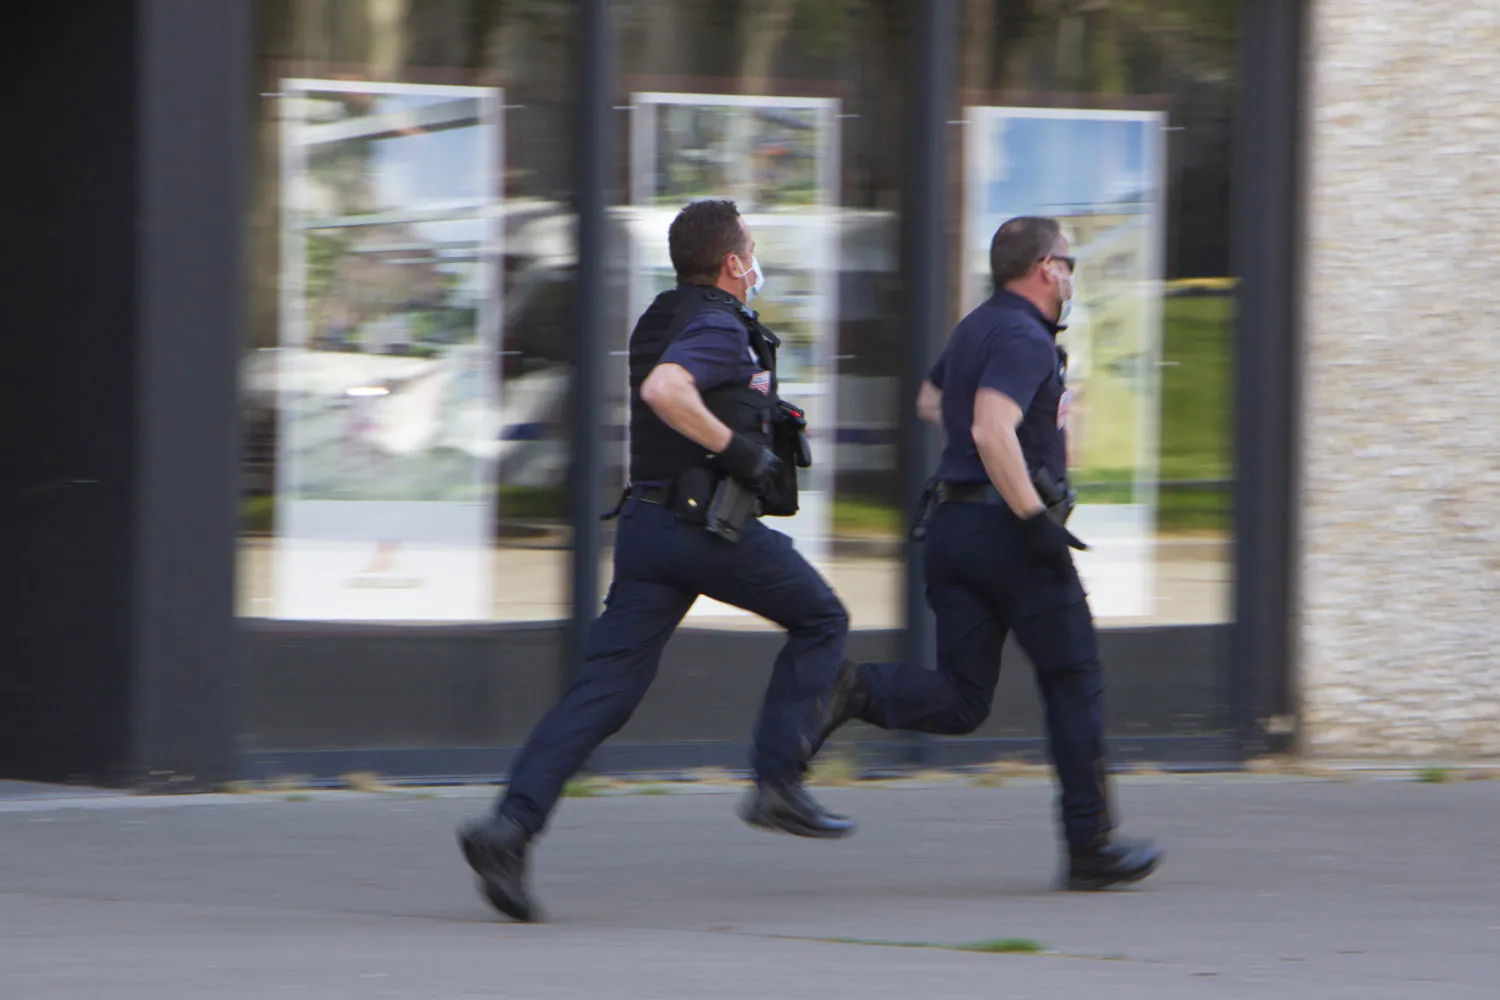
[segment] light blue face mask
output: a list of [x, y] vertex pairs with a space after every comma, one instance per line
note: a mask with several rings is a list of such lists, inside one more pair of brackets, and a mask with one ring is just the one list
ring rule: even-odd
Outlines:
[[1065, 324], [1071, 312], [1074, 291], [1073, 284], [1073, 279], [1071, 275], [1064, 275], [1054, 269], [1053, 274], [1058, 278], [1060, 290], [1066, 281], [1067, 293], [1066, 297], [1061, 299], [1059, 306], [1058, 325]]
[[745, 298], [746, 305], [753, 301], [764, 287], [765, 277], [756, 257], [752, 255], [750, 269], [738, 277], [743, 278], [753, 273], [755, 278], [751, 285], [746, 289]]

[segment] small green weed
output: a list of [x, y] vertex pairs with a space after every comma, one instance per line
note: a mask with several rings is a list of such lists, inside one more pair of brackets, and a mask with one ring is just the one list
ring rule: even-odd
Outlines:
[[599, 787], [592, 780], [584, 778], [576, 778], [568, 781], [563, 788], [562, 796], [566, 798], [588, 798], [597, 797], [600, 793]]
[[957, 945], [955, 950], [990, 953], [1033, 954], [1041, 953], [1044, 949], [1041, 944], [1033, 940], [1021, 938], [1000, 938]]
[[1007, 954], [1039, 954], [1045, 951], [1044, 947], [1034, 940], [1019, 938], [1002, 938], [956, 945], [949, 945], [932, 942], [914, 941], [890, 941], [844, 938], [826, 938], [821, 940], [830, 943], [882, 947], [926, 949]]

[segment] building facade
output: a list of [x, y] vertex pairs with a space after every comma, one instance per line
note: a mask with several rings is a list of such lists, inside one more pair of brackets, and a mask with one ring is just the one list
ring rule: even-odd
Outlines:
[[[1116, 758], [1215, 766], [1300, 746], [1316, 753], [1492, 752], [1496, 712], [1460, 680], [1483, 675], [1476, 638], [1492, 588], [1440, 589], [1450, 573], [1493, 574], [1482, 426], [1444, 427], [1454, 394], [1393, 374], [1426, 280], [1383, 285], [1385, 299], [1349, 292], [1428, 231], [1388, 210], [1378, 239], [1364, 233], [1366, 199], [1418, 176], [1424, 129], [1389, 111], [1359, 60], [1391, 64], [1390, 86], [1421, 92], [1433, 79], [1379, 49], [1389, 37], [1339, 27], [1355, 2], [1169, 2], [545, 0], [136, 0], [7, 8], [6, 36], [32, 39], [10, 63], [29, 145], [10, 158], [12, 302], [7, 618], [16, 651], [4, 673], [0, 768], [15, 776], [187, 787], [286, 773], [331, 779], [354, 770], [436, 778], [495, 775], [569, 677], [609, 575], [609, 509], [624, 480], [624, 343], [634, 315], [671, 280], [664, 227], [693, 197], [734, 197], [754, 231], [769, 283], [757, 307], [785, 341], [784, 392], [809, 410], [817, 462], [802, 484], [803, 510], [782, 524], [846, 600], [853, 656], [932, 662], [931, 630], [906, 519], [937, 452], [909, 403], [953, 322], [988, 293], [985, 250], [996, 223], [1019, 213], [1062, 218], [1080, 258], [1079, 303], [1065, 336], [1074, 401], [1069, 419], [1088, 582], [1109, 673]], [[656, 689], [594, 765], [619, 770], [742, 765], [750, 723], [779, 635], [762, 622], [701, 601], [667, 649]], [[870, 767], [959, 764], [1041, 752], [1039, 716], [1023, 657], [1012, 652], [992, 719], [970, 738], [935, 741], [853, 731], [835, 749]], [[1447, 193], [1470, 201], [1461, 229], [1483, 225], [1482, 117], [1447, 77], [1461, 148]], [[1397, 458], [1398, 411], [1374, 408], [1387, 383], [1428, 423], [1431, 465]], [[1360, 486], [1373, 467], [1409, 468], [1410, 509]], [[1482, 379], [1488, 355], [1475, 338], [1452, 379]], [[1377, 130], [1413, 128], [1407, 143], [1384, 145], [1365, 174]], [[1457, 241], [1433, 277], [1449, 281], [1468, 263]], [[1402, 572], [1433, 584], [1429, 597], [1400, 597]]]

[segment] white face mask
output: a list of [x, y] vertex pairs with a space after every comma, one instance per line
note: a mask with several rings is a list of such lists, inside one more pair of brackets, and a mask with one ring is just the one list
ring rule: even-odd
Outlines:
[[1059, 306], [1058, 325], [1064, 324], [1070, 315], [1073, 296], [1073, 280], [1071, 275], [1067, 275], [1059, 268], [1054, 268], [1053, 273], [1058, 281], [1060, 300]]
[[764, 286], [765, 278], [756, 257], [752, 255], [750, 268], [737, 277], [742, 279], [754, 274], [754, 280], [746, 290], [745, 299], [747, 305], [754, 300]]

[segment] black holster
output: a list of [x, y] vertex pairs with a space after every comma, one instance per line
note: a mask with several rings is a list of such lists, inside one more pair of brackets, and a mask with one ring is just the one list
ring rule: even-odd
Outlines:
[[932, 521], [938, 503], [937, 488], [937, 480], [929, 480], [926, 485], [919, 499], [909, 534], [910, 539], [914, 541], [921, 541], [925, 539]]
[[714, 488], [707, 512], [706, 527], [709, 532], [730, 542], [736, 542], [740, 539], [743, 528], [757, 513], [759, 498], [732, 476], [723, 476]]

